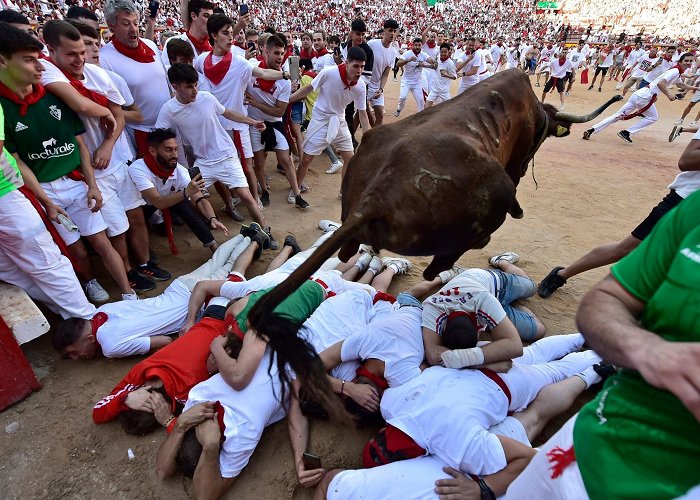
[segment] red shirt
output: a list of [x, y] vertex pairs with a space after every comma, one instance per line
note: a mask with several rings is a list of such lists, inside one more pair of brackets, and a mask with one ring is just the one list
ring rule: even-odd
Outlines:
[[129, 393], [139, 388], [149, 379], [158, 378], [162, 380], [165, 391], [173, 400], [173, 410], [177, 400], [186, 400], [191, 387], [211, 377], [206, 368], [206, 361], [210, 353], [210, 345], [214, 338], [226, 333], [225, 321], [205, 317], [186, 334], [134, 366], [110, 394], [98, 402], [93, 409], [93, 421], [98, 424], [110, 421], [117, 417], [119, 413], [128, 409], [124, 402]]

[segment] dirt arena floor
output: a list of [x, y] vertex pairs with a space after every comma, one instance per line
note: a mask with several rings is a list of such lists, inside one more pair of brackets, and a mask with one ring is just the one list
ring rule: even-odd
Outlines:
[[[509, 250], [521, 254], [520, 264], [538, 283], [553, 266], [567, 264], [597, 245], [623, 239], [668, 192], [666, 188], [678, 172], [677, 161], [691, 136], [687, 133], [671, 145], [667, 141], [668, 132], [688, 101], [670, 102], [661, 95], [658, 104], [661, 120], [635, 137], [632, 145], [615, 136], [625, 123], [619, 122], [588, 142], [580, 139], [586, 125], [576, 125], [568, 138], [546, 140], [535, 158], [536, 190], [530, 169], [519, 185], [518, 196], [526, 216], [521, 221], [508, 218], [485, 249], [467, 252], [458, 263], [471, 267], [487, 267], [487, 256]], [[179, 499], [192, 497], [191, 481], [180, 478], [161, 483], [154, 473], [155, 453], [165, 433], [160, 431], [145, 437], [125, 436], [117, 422], [101, 426], [91, 423], [92, 404], [108, 393], [138, 359], [77, 361], [61, 360], [51, 348], [49, 334], [23, 347], [41, 380], [44, 389], [0, 414], [0, 496], [4, 498], [160, 498]], [[264, 212], [279, 241], [292, 232], [305, 247], [321, 234], [317, 226], [319, 219], [339, 219], [341, 202], [336, 199], [341, 175], [326, 175], [327, 157], [315, 160], [308, 178], [310, 208], [303, 213], [286, 203], [286, 179], [275, 171], [273, 158], [268, 159], [272, 205]], [[250, 462], [227, 497], [265, 499], [308, 498], [312, 495], [297, 484], [284, 420], [268, 429]], [[536, 296], [524, 301], [542, 320], [551, 335], [576, 331], [574, 317], [579, 301], [591, 286], [606, 275], [608, 269], [599, 269], [575, 278], [546, 301]], [[325, 467], [360, 467], [361, 448], [375, 429], [347, 429], [325, 422], [312, 422], [309, 450], [321, 456]], [[161, 266], [178, 275], [190, 272], [210, 255], [188, 231], [176, 227], [180, 254], [176, 259], [167, 254], [166, 240], [152, 234], [152, 245], [161, 257]], [[614, 82], [606, 82], [602, 94], [577, 84], [567, 100], [567, 111], [588, 112], [614, 94]], [[428, 258], [414, 258], [411, 273], [397, 278], [390, 291], [397, 292], [420, 279]], [[387, 87], [387, 122], [393, 122], [399, 84], [390, 78]], [[274, 255], [267, 251], [249, 272], [249, 276], [261, 273]], [[240, 225], [222, 216], [230, 231], [229, 238], [238, 232]], [[415, 112], [415, 104], [410, 97], [403, 117]], [[114, 298], [118, 294], [107, 278], [101, 279]], [[10, 434], [3, 430], [14, 421], [20, 427]], [[169, 283], [164, 283], [148, 295], [160, 294]], [[556, 94], [546, 100], [558, 106]], [[136, 458], [126, 457], [130, 448]], [[556, 430], [556, 423], [545, 432]]]

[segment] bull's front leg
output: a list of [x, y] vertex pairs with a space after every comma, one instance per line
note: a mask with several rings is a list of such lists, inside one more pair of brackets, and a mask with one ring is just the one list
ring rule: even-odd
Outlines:
[[443, 256], [435, 256], [429, 266], [424, 270], [423, 275], [424, 279], [431, 281], [442, 271], [452, 268], [461, 255], [460, 253], [455, 255]]
[[508, 212], [513, 218], [518, 219], [522, 219], [524, 216], [524, 212], [519, 203], [517, 199], [518, 198], [513, 198], [513, 202], [511, 206], [508, 211]]

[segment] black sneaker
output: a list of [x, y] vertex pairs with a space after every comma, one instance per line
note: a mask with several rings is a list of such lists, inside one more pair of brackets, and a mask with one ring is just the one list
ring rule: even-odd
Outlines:
[[630, 133], [626, 130], [622, 130], [617, 133], [618, 136], [627, 142], [631, 143], [633, 142], [630, 136]]
[[263, 249], [269, 246], [269, 237], [265, 231], [260, 230], [255, 232], [255, 234], [251, 237], [251, 241], [255, 241], [258, 245], [254, 253], [253, 258], [254, 260], [258, 260], [262, 253]]
[[589, 90], [589, 91], [593, 89], [593, 85], [590, 85], [587, 90]]
[[291, 256], [293, 256], [301, 252], [302, 250], [298, 243], [296, 239], [293, 235], [287, 235], [285, 238], [283, 246], [288, 246], [292, 248], [292, 252]]
[[309, 203], [304, 200], [301, 196], [302, 195], [297, 195], [295, 198], [295, 206], [302, 209], [305, 209], [309, 207]]
[[593, 134], [595, 130], [592, 128], [585, 130], [583, 134], [583, 139], [588, 141]]
[[559, 271], [565, 268], [560, 266], [552, 269], [549, 273], [540, 283], [538, 287], [538, 295], [543, 298], [547, 298], [551, 296], [553, 292], [565, 284], [567, 281], [566, 279], [558, 275], [558, 271]]
[[129, 281], [131, 288], [136, 292], [146, 292], [154, 289], [156, 286], [155, 282], [148, 278], [140, 276], [134, 269], [127, 272], [127, 277]]
[[257, 233], [263, 231], [262, 227], [256, 222], [253, 222], [249, 225], [243, 225], [240, 230], [240, 234], [244, 236], [252, 239]]
[[270, 198], [269, 191], [265, 190], [266, 191], [263, 191], [260, 197], [263, 206], [269, 206], [270, 204]]
[[278, 163], [276, 168], [278, 172], [279, 172], [286, 175], [286, 173], [284, 169], [281, 164]]
[[594, 370], [601, 378], [603, 383], [610, 377], [617, 373], [616, 367], [611, 364], [602, 360], [601, 363], [592, 365]]
[[175, 213], [171, 211], [171, 217], [172, 225], [177, 226], [182, 226], [185, 224], [182, 218]]
[[137, 266], [136, 271], [139, 276], [143, 277], [148, 278], [155, 281], [166, 281], [172, 278], [171, 273], [170, 273], [160, 268], [151, 262], [150, 261], [145, 264]]
[[279, 245], [275, 238], [272, 235], [270, 226], [266, 226], [264, 229], [267, 234], [269, 238], [269, 249], [274, 251], [279, 249]]

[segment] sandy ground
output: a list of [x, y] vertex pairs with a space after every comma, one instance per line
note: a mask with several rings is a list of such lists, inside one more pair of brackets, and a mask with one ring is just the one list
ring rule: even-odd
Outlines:
[[[676, 162], [690, 138], [688, 134], [670, 145], [666, 138], [673, 122], [688, 101], [670, 103], [662, 96], [659, 101], [661, 120], [635, 137], [634, 145], [625, 143], [614, 134], [625, 126], [619, 122], [588, 142], [580, 140], [585, 125], [574, 126], [571, 137], [546, 140], [535, 159], [538, 190], [529, 171], [517, 190], [526, 215], [521, 221], [508, 218], [485, 249], [468, 252], [459, 262], [470, 267], [487, 266], [487, 256], [511, 249], [521, 255], [520, 264], [538, 283], [554, 265], [568, 264], [596, 245], [624, 238], [667, 193], [666, 187], [678, 172]], [[12, 433], [0, 432], [0, 495], [5, 498], [187, 498], [192, 496], [191, 481], [180, 478], [161, 483], [154, 474], [155, 454], [164, 432], [140, 438], [124, 435], [117, 422], [97, 427], [91, 420], [91, 406], [114, 386], [138, 359], [79, 361], [62, 361], [51, 349], [48, 335], [23, 347], [41, 380], [44, 389], [0, 414], [0, 430], [17, 421], [20, 428]], [[288, 232], [294, 234], [304, 247], [319, 237], [318, 219], [339, 219], [340, 203], [336, 198], [341, 176], [324, 174], [328, 161], [324, 156], [314, 162], [307, 183], [312, 190], [305, 196], [311, 205], [305, 213], [286, 203], [287, 186], [284, 178], [275, 171], [273, 158], [268, 159], [268, 172], [272, 177], [272, 204], [264, 213], [280, 242]], [[297, 485], [285, 425], [282, 421], [267, 430], [247, 469], [241, 475], [227, 498], [310, 498], [310, 493]], [[601, 268], [574, 279], [547, 301], [536, 296], [524, 302], [540, 317], [551, 335], [575, 331], [574, 318], [578, 303], [588, 289], [608, 272]], [[375, 429], [347, 429], [325, 422], [313, 422], [309, 450], [322, 456], [324, 467], [359, 467], [362, 446]], [[152, 234], [152, 245], [161, 256], [161, 265], [176, 275], [187, 273], [208, 258], [208, 253], [188, 231], [176, 227], [181, 254], [176, 258], [167, 254], [166, 240]], [[578, 83], [567, 103], [567, 111], [586, 112], [613, 95], [614, 85], [606, 81], [604, 93], [588, 92]], [[418, 280], [429, 259], [416, 258], [409, 274], [396, 279], [390, 291], [399, 291]], [[390, 79], [387, 88], [387, 122], [392, 123], [399, 85]], [[262, 272], [272, 256], [269, 251], [250, 269], [249, 276]], [[223, 218], [232, 234], [238, 233], [239, 225]], [[416, 111], [411, 97], [404, 116]], [[135, 454], [133, 461], [126, 458], [129, 447]], [[166, 282], [149, 295], [163, 292]], [[547, 99], [558, 104], [554, 94]]]

